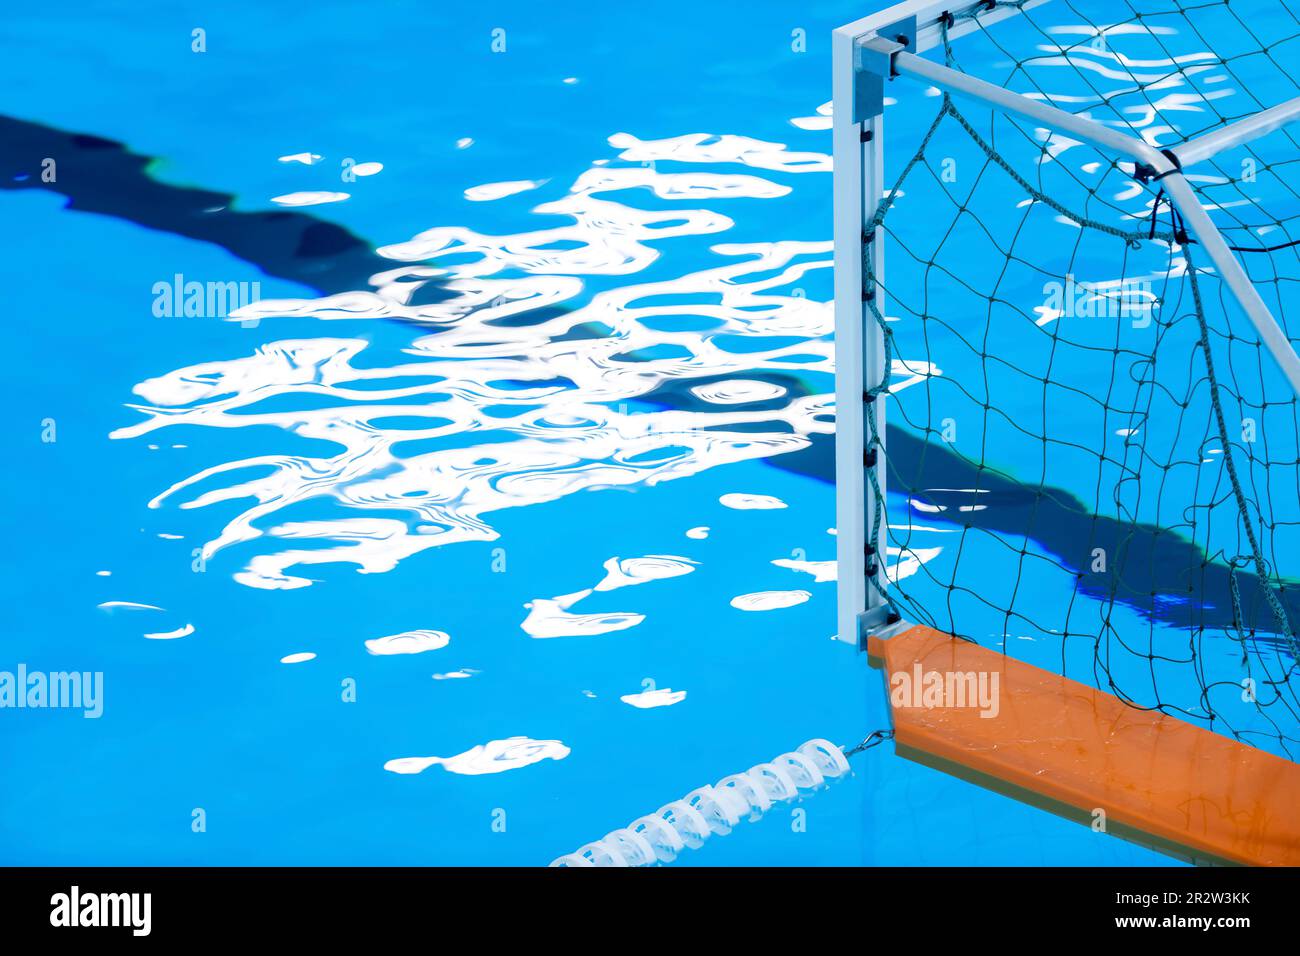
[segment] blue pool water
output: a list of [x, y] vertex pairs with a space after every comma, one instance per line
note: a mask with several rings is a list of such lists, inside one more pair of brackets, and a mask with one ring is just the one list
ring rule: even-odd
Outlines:
[[[76, 158], [59, 164], [64, 194], [36, 187], [0, 193], [7, 243], [11, 358], [3, 386], [16, 453], [6, 476], [3, 668], [104, 672], [103, 717], [53, 710], [0, 713], [0, 862], [28, 864], [544, 864], [693, 790], [820, 736], [846, 745], [887, 724], [880, 676], [834, 635], [834, 583], [812, 572], [834, 556], [834, 489], [825, 478], [832, 423], [829, 130], [830, 30], [871, 10], [864, 4], [748, 4], [744, 11], [668, 1], [651, 12], [505, 3], [440, 14], [421, 3], [326, 2], [289, 17], [252, 3], [78, 4], [77, 23], [20, 8], [5, 17], [0, 114], [24, 124], [25, 143], [60, 143], [73, 158], [98, 148], [66, 133], [105, 137], [155, 161], [110, 182], [79, 181]], [[1146, 864], [1167, 860], [895, 757], [886, 745], [854, 758], [855, 774], [804, 800], [682, 856], [677, 864]], [[155, 315], [157, 283], [260, 282], [254, 322]], [[406, 758], [454, 757], [481, 745], [516, 758], [507, 771], [467, 758], [413, 772]], [[410, 655], [368, 642], [421, 630], [435, 648]], [[377, 295], [365, 277], [385, 270], [419, 291]], [[897, 114], [899, 134], [916, 134], [933, 114], [929, 104]], [[167, 199], [143, 214], [129, 197], [151, 181]], [[284, 241], [249, 245], [236, 237], [284, 227]], [[344, 181], [344, 160], [383, 169]], [[193, 29], [205, 30], [206, 52], [191, 51]]]

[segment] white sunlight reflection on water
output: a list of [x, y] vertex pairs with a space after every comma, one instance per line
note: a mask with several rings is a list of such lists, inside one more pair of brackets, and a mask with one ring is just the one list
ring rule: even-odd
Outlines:
[[[566, 224], [506, 235], [483, 234], [467, 226], [439, 226], [378, 250], [395, 267], [371, 277], [372, 288], [312, 299], [262, 300], [234, 313], [233, 320], [302, 316], [323, 320], [395, 319], [435, 326], [404, 349], [411, 360], [376, 368], [357, 360], [370, 345], [364, 338], [320, 337], [269, 342], [244, 357], [190, 365], [137, 384], [143, 421], [113, 431], [112, 438], [135, 438], [176, 423], [226, 429], [265, 426], [336, 445], [333, 456], [260, 455], [215, 464], [173, 484], [150, 501], [153, 508], [178, 498], [182, 509], [252, 501], [201, 548], [205, 560], [231, 545], [268, 539], [235, 578], [251, 588], [290, 589], [314, 583], [291, 568], [346, 561], [369, 573], [383, 572], [429, 547], [498, 537], [485, 516], [502, 509], [553, 501], [586, 489], [647, 485], [806, 448], [812, 435], [833, 432], [831, 304], [806, 297], [804, 283], [829, 283], [830, 242], [786, 241], [716, 243], [708, 269], [668, 270], [672, 277], [588, 291], [587, 282], [600, 277], [633, 277], [657, 263], [683, 257], [672, 242], [725, 233], [735, 225], [729, 216], [700, 204], [742, 199], [780, 200], [795, 187], [774, 177], [830, 171], [830, 156], [744, 136], [697, 133], [649, 141], [621, 131], [608, 138], [624, 167], [600, 157], [576, 178], [565, 195], [534, 207], [535, 214], [571, 220]], [[530, 620], [541, 637], [564, 629], [560, 620], [599, 632], [633, 625], [639, 615], [570, 615], [564, 598], [536, 600]], [[1114, 81], [1105, 51], [1045, 46], [1033, 67], [1050, 74], [1063, 66], [1082, 67]], [[1157, 108], [1128, 120], [1153, 137], [1163, 111], [1202, 112], [1206, 95], [1167, 93]], [[521, 179], [466, 189], [470, 199], [488, 202], [543, 185], [543, 180]], [[923, 363], [894, 360], [895, 391], [941, 373]], [[321, 498], [341, 509], [330, 517], [288, 520], [288, 508]], [[690, 408], [663, 407], [655, 392], [692, 379]], [[417, 304], [414, 293], [431, 280], [452, 294], [441, 302]], [[791, 124], [809, 131], [829, 125], [829, 103]], [[815, 393], [795, 394], [764, 376], [800, 376]], [[735, 493], [722, 500], [732, 508], [776, 506], [760, 497]], [[492, 439], [465, 447], [464, 435], [490, 431]], [[712, 171], [718, 164], [745, 167], [765, 174]], [[646, 194], [661, 208], [642, 208], [632, 203]], [[1175, 71], [1161, 89], [1184, 82]], [[1057, 161], [1074, 145], [1062, 141]], [[684, 259], [698, 265], [697, 246]]]
[[[238, 500], [245, 507], [201, 549], [206, 559], [235, 544], [264, 539], [268, 547], [234, 575], [244, 585], [268, 589], [301, 588], [314, 582], [291, 568], [346, 561], [369, 573], [382, 572], [425, 548], [498, 536], [484, 516], [498, 510], [552, 501], [585, 489], [645, 485], [806, 448], [811, 434], [832, 432], [830, 305], [804, 296], [802, 282], [828, 282], [830, 243], [790, 241], [716, 244], [710, 268], [587, 293], [587, 278], [634, 275], [673, 253], [671, 241], [726, 232], [734, 220], [697, 203], [739, 198], [772, 200], [789, 194], [792, 187], [757, 175], [602, 166], [583, 171], [562, 198], [536, 206], [537, 214], [568, 216], [570, 224], [504, 236], [487, 235], [462, 226], [437, 227], [378, 251], [401, 266], [372, 277], [373, 289], [309, 299], [260, 301], [231, 316], [232, 321], [306, 315], [320, 320], [403, 319], [437, 326], [404, 349], [411, 359], [375, 369], [356, 360], [369, 346], [364, 339], [324, 337], [272, 341], [243, 357], [190, 365], [136, 385], [144, 420], [113, 432], [113, 438], [134, 438], [178, 423], [224, 429], [266, 426], [337, 445], [334, 456], [260, 455], [219, 463], [178, 481], [149, 503], [193, 509]], [[629, 162], [738, 163], [781, 173], [827, 171], [828, 157], [744, 137], [697, 134], [654, 142], [619, 134], [609, 139]], [[525, 629], [540, 637], [573, 630], [597, 633], [633, 625], [640, 615], [569, 615], [565, 598], [536, 601]], [[685, 559], [609, 567], [606, 588], [619, 579], [689, 571]], [[655, 390], [680, 380], [700, 380], [697, 399], [688, 409], [656, 407]], [[823, 394], [795, 395], [763, 381], [763, 372], [814, 378]], [[341, 507], [336, 515], [287, 521], [286, 508], [322, 498]], [[433, 278], [454, 295], [444, 301], [415, 305], [412, 293]], [[645, 210], [629, 203], [647, 191], [669, 207]], [[463, 448], [465, 434], [490, 431], [493, 438]], [[527, 313], [532, 325], [490, 324]]]

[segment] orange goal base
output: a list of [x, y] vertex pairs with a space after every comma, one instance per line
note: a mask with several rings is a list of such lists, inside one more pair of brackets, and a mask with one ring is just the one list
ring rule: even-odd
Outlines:
[[[914, 626], [888, 639], [872, 637], [867, 644], [872, 664], [886, 670], [898, 754], [1091, 826], [1103, 819], [1107, 832], [1198, 864], [1300, 865], [1300, 765], [1158, 712], [1138, 710], [1110, 694], [924, 626]], [[980, 707], [975, 693], [955, 696], [963, 674], [967, 690], [974, 688], [982, 674], [986, 691], [996, 688], [996, 706]], [[936, 690], [944, 680], [949, 693]]]

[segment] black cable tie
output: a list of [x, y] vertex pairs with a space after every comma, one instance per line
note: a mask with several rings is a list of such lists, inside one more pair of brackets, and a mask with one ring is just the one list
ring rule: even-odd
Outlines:
[[1171, 217], [1173, 228], [1175, 241], [1180, 245], [1187, 245], [1189, 240], [1183, 221], [1181, 216], [1171, 202]]
[[1152, 209], [1150, 228], [1148, 239], [1154, 239], [1160, 206], [1163, 200], [1164, 194], [1163, 187], [1157, 195], [1154, 203]]
[[1152, 165], [1141, 163], [1135, 164], [1134, 178], [1143, 183], [1155, 183], [1174, 173], [1181, 173], [1182, 167], [1180, 160], [1172, 150], [1166, 149], [1160, 151], [1171, 162], [1172, 168], [1158, 174]]
[[877, 464], [877, 449], [873, 447], [871, 450], [864, 450], [863, 459], [864, 468], [874, 468]]

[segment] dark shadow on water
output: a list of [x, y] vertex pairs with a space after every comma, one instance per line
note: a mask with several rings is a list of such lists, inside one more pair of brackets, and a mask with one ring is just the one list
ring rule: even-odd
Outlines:
[[[370, 275], [394, 268], [395, 263], [376, 254], [371, 245], [343, 227], [297, 210], [239, 212], [230, 208], [236, 197], [230, 193], [162, 183], [149, 174], [155, 158], [130, 151], [123, 143], [93, 135], [66, 131], [12, 117], [0, 116], [0, 190], [44, 189], [67, 197], [67, 209], [114, 217], [157, 231], [218, 245], [272, 277], [289, 280], [328, 294], [367, 288]], [[452, 295], [430, 282], [420, 290], [421, 302], [441, 301]], [[46, 182], [43, 163], [54, 160], [54, 181]]]
[[[913, 509], [910, 520], [921, 525], [942, 524], [997, 534], [1004, 543], [1008, 569], [1017, 566], [1019, 549], [1044, 550], [1077, 576], [1079, 591], [1098, 601], [1113, 599], [1164, 625], [1185, 629], [1234, 629], [1230, 570], [1225, 564], [1207, 560], [1204, 550], [1170, 530], [1149, 524], [1130, 523], [1097, 515], [1065, 488], [1026, 486], [986, 469], [981, 470], [940, 443], [925, 441], [900, 428], [886, 427], [890, 490], [907, 491], [923, 504], [945, 508], [940, 514]], [[834, 437], [815, 434], [810, 449], [769, 459], [771, 465], [834, 483]], [[1272, 643], [1276, 625], [1258, 576], [1240, 568], [1236, 573], [1246, 629], [1260, 628], [1259, 640]], [[1300, 589], [1290, 584], [1282, 586], [1281, 596], [1293, 629], [1300, 610]], [[1093, 549], [1103, 549], [1108, 559], [1108, 572], [1091, 572]], [[961, 505], [984, 505], [984, 510], [959, 512]], [[982, 493], [935, 489], [977, 489]], [[892, 522], [900, 525], [909, 520], [897, 516]]]
[[[1098, 515], [1072, 493], [1062, 488], [1025, 485], [986, 469], [980, 469], [942, 443], [927, 442], [900, 427], [887, 426], [888, 489], [895, 493], [906, 490], [912, 497], [943, 512], [911, 510], [910, 521], [920, 525], [944, 524], [998, 535], [1004, 543], [1008, 568], [1016, 567], [1021, 547], [1047, 552], [1078, 578], [1080, 592], [1101, 602], [1113, 599], [1160, 623], [1181, 629], [1234, 629], [1230, 571], [1222, 561], [1208, 561], [1203, 550], [1175, 532], [1154, 525], [1130, 523]], [[834, 484], [834, 436], [813, 434], [810, 448], [765, 459], [767, 465]], [[1245, 627], [1261, 629], [1260, 641], [1276, 644], [1276, 625], [1258, 576], [1244, 569], [1236, 571]], [[688, 391], [700, 381], [667, 384], [646, 398], [670, 407], [687, 409], [711, 407]], [[746, 376], [783, 386], [789, 394], [776, 402], [734, 406], [738, 411], [783, 405], [792, 396], [811, 394], [808, 385], [797, 375], [751, 374]], [[1293, 631], [1300, 614], [1300, 587], [1289, 581], [1280, 591]], [[1094, 548], [1104, 549], [1109, 564], [1106, 574], [1090, 571]], [[985, 505], [980, 511], [958, 511], [961, 505]], [[902, 515], [891, 518], [894, 525], [908, 522]], [[981, 493], [937, 489], [978, 489]]]

